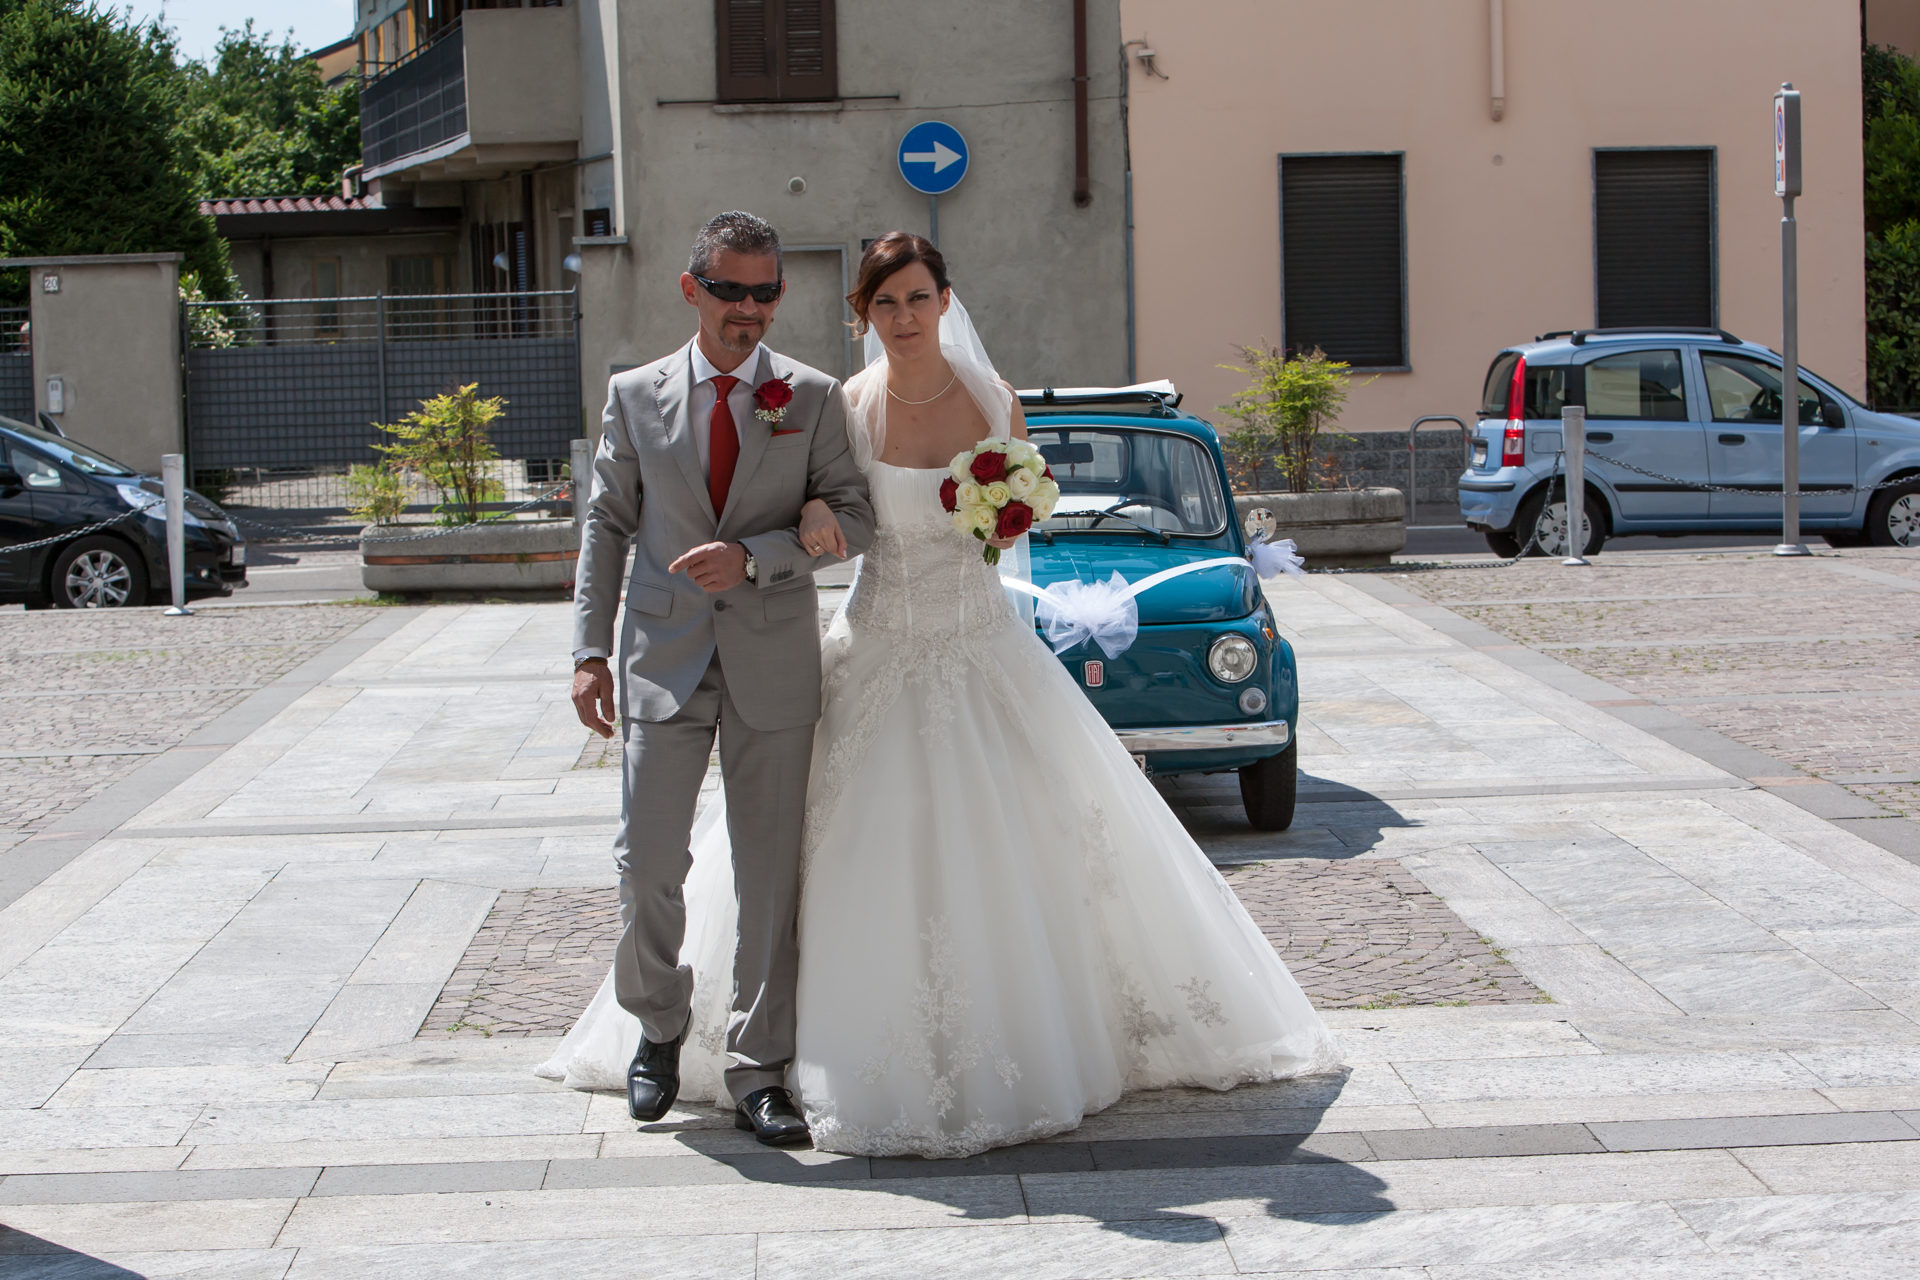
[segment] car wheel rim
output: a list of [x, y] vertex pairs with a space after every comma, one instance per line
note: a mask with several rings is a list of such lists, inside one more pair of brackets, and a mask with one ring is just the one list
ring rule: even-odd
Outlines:
[[75, 606], [84, 608], [117, 607], [125, 604], [130, 593], [131, 579], [130, 569], [121, 557], [109, 551], [90, 551], [76, 558], [68, 569], [65, 579], [66, 598]]
[[1908, 493], [1900, 496], [1890, 506], [1887, 517], [1887, 529], [1893, 543], [1903, 547], [1920, 547], [1920, 494]]
[[[1564, 502], [1555, 503], [1544, 509], [1536, 525], [1536, 546], [1547, 556], [1569, 556], [1575, 553], [1569, 543], [1567, 509]], [[1582, 550], [1590, 539], [1592, 518], [1583, 511], [1582, 537], [1579, 544]]]

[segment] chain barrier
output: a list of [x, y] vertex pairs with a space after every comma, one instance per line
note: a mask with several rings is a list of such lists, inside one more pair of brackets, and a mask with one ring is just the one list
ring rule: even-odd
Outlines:
[[[1541, 522], [1536, 520], [1531, 534], [1515, 555], [1508, 559], [1462, 563], [1425, 561], [1413, 562], [1398, 562], [1377, 566], [1333, 567], [1319, 569], [1309, 568], [1308, 572], [1333, 576], [1362, 573], [1409, 573], [1448, 570], [1481, 570], [1513, 567], [1531, 555], [1539, 543]], [[1552, 498], [1552, 487], [1558, 480], [1564, 492], [1564, 478], [1559, 469], [1559, 462], [1556, 457], [1555, 469], [1549, 476], [1549, 506]]]
[[132, 508], [116, 516], [76, 530], [64, 531], [56, 535], [30, 542], [9, 544], [0, 548], [0, 552], [21, 552], [64, 543], [117, 525], [135, 516], [147, 514], [148, 508]]
[[[1784, 497], [1783, 488], [1764, 489], [1745, 487], [1716, 485], [1673, 477], [1615, 459], [1588, 448], [1584, 451], [1586, 456], [1633, 473], [1696, 491], [1745, 496], [1770, 497]], [[1806, 498], [1879, 491], [1912, 483], [1915, 477], [1910, 475], [1866, 486], [1836, 486], [1813, 490], [1796, 490], [1794, 496]]]

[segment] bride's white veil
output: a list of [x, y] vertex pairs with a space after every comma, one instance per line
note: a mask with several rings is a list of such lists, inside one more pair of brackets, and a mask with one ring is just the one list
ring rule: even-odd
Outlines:
[[[1003, 383], [958, 293], [948, 290], [948, 306], [940, 320], [939, 337], [942, 353], [982, 412], [995, 438], [1008, 438], [1015, 399]], [[878, 335], [869, 326], [864, 337], [865, 368], [846, 383], [849, 411], [849, 441], [857, 464], [865, 472], [884, 450], [886, 407], [886, 354]], [[1023, 535], [1000, 559], [1001, 576], [1026, 580], [1031, 576], [1027, 537]], [[1015, 592], [1012, 597], [1016, 610], [1030, 623], [1032, 619], [1032, 598]]]

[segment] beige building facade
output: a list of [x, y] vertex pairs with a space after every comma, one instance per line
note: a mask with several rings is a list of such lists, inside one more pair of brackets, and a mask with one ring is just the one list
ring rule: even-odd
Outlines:
[[1772, 193], [1772, 94], [1786, 80], [1804, 93], [1805, 196], [1798, 202], [1802, 363], [1858, 395], [1865, 385], [1859, 0], [1613, 0], [1602, 6], [1531, 0], [1120, 0], [1127, 52], [1139, 377], [1172, 376], [1204, 415], [1245, 383], [1219, 367], [1256, 340], [1360, 355], [1343, 429], [1401, 431], [1422, 414], [1473, 415], [1490, 361], [1501, 347], [1549, 331], [1643, 322], [1710, 324], [1776, 347], [1781, 333], [1780, 202]]

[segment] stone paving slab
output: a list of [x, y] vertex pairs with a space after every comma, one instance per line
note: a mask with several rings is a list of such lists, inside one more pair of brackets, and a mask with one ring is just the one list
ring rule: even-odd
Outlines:
[[[0, 1045], [0, 1160], [0, 1196], [68, 1203], [0, 1203], [0, 1270], [25, 1257], [43, 1274], [94, 1274], [104, 1264], [156, 1275], [778, 1275], [1298, 1275], [1412, 1278], [1801, 1275], [1844, 1257], [1847, 1275], [1895, 1275], [1920, 1221], [1920, 1077], [1920, 983], [1899, 968], [1920, 937], [1920, 870], [1722, 761], [1591, 704], [1608, 685], [1507, 640], [1498, 654], [1457, 614], [1419, 613], [1340, 578], [1268, 585], [1303, 671], [1303, 803], [1293, 832], [1251, 833], [1227, 778], [1170, 780], [1169, 801], [1268, 922], [1288, 921], [1283, 948], [1330, 1007], [1307, 946], [1467, 965], [1526, 1002], [1327, 1008], [1351, 1062], [1345, 1074], [1236, 1090], [1134, 1094], [1068, 1135], [968, 1162], [870, 1161], [765, 1152], [704, 1108], [636, 1130], [617, 1097], [576, 1095], [531, 1078], [572, 995], [521, 1034], [411, 1036], [463, 969], [475, 946], [598, 979], [605, 958], [568, 950], [578, 914], [487, 935], [490, 909], [551, 890], [606, 904], [618, 760], [565, 721], [566, 609], [548, 605], [408, 611], [219, 747], [219, 759], [131, 808], [39, 887], [0, 911]], [[1772, 985], [1793, 999], [1764, 1001], [1753, 958], [1776, 957]], [[1888, 584], [1841, 573], [1848, 591]]]

